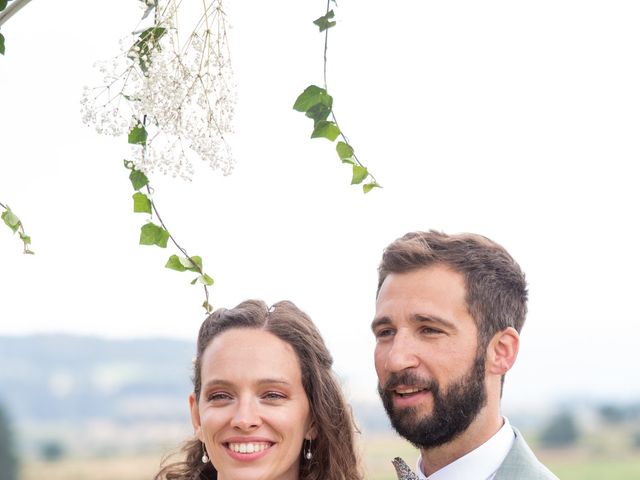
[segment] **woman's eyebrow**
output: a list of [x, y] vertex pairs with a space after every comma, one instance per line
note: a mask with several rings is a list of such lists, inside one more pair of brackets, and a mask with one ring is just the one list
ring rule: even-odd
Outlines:
[[[278, 384], [289, 385], [290, 383], [286, 378], [266, 378], [257, 380], [255, 383], [259, 385], [272, 384]], [[220, 379], [211, 379], [204, 384], [204, 387], [216, 386], [229, 387], [233, 387], [234, 383], [228, 380]]]
[[257, 382], [256, 383], [260, 385], [271, 384], [279, 384], [288, 385], [291, 383], [287, 380], [282, 378], [264, 378], [266, 379], [261, 379]]

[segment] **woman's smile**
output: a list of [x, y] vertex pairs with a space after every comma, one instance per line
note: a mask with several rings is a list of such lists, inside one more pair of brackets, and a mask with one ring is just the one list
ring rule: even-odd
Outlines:
[[263, 479], [274, 480], [297, 480], [300, 466], [302, 446], [305, 439], [312, 438], [309, 402], [302, 384], [302, 375], [298, 359], [291, 346], [271, 333], [251, 328], [234, 328], [215, 337], [204, 352], [201, 371], [202, 391], [198, 400], [192, 399], [192, 416], [198, 437], [205, 444], [207, 453], [222, 479], [247, 480]]

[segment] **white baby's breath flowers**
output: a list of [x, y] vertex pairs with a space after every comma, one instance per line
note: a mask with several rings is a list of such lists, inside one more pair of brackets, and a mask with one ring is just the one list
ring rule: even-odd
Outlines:
[[[146, 173], [158, 172], [188, 179], [193, 175], [192, 158], [198, 157], [225, 174], [231, 173], [234, 163], [225, 135], [231, 133], [235, 101], [234, 85], [226, 34], [226, 20], [221, 0], [212, 1], [197, 26], [188, 37], [178, 36], [177, 17], [179, 3], [174, 0], [164, 0], [157, 4], [154, 25], [135, 34], [127, 47], [115, 60], [99, 65], [104, 84], [101, 88], [84, 90], [81, 102], [82, 119], [85, 123], [94, 125], [99, 134], [120, 135], [143, 123], [148, 136], [145, 145], [133, 145], [132, 160], [136, 167]], [[179, 38], [186, 38], [181, 44]]]

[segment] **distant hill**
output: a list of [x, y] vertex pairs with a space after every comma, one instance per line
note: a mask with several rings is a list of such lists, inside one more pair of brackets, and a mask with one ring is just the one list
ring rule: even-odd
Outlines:
[[[175, 445], [192, 433], [186, 398], [192, 390], [192, 362], [195, 355], [195, 343], [180, 340], [158, 339], [117, 340], [74, 335], [34, 335], [30, 336], [0, 336], [0, 401], [12, 419], [23, 451], [36, 454], [40, 445], [54, 440], [62, 443], [66, 450], [76, 453], [107, 453], [120, 450], [145, 449]], [[380, 405], [364, 404], [352, 405], [360, 426], [368, 430], [388, 430], [388, 421]]]
[[187, 437], [192, 432], [186, 399], [192, 389], [191, 378], [192, 360], [195, 354], [195, 345], [186, 341], [162, 339], [113, 340], [91, 337], [64, 335], [36, 335], [18, 337], [0, 336], [0, 401], [11, 418], [23, 452], [36, 454], [43, 445], [54, 441], [60, 443], [66, 451], [76, 453], [106, 453], [123, 450], [127, 451], [170, 446]]
[[113, 420], [125, 420], [141, 416], [164, 420], [184, 418], [184, 414], [178, 415], [177, 408], [159, 408], [162, 404], [167, 407], [178, 399], [184, 408], [191, 387], [191, 367], [195, 346], [189, 342], [163, 339], [127, 340], [111, 340], [89, 337], [61, 335], [38, 335], [21, 337], [0, 337], [0, 398], [17, 422], [59, 420], [78, 421], [93, 418], [109, 418]]

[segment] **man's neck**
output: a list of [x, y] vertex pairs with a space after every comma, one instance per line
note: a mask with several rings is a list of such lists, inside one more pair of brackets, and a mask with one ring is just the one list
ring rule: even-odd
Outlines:
[[468, 428], [468, 429], [451, 441], [440, 446], [426, 449], [421, 449], [421, 463], [423, 473], [428, 476], [472, 451], [489, 440], [492, 436], [496, 434], [505, 422], [499, 412], [490, 415], [485, 411], [481, 411]]

